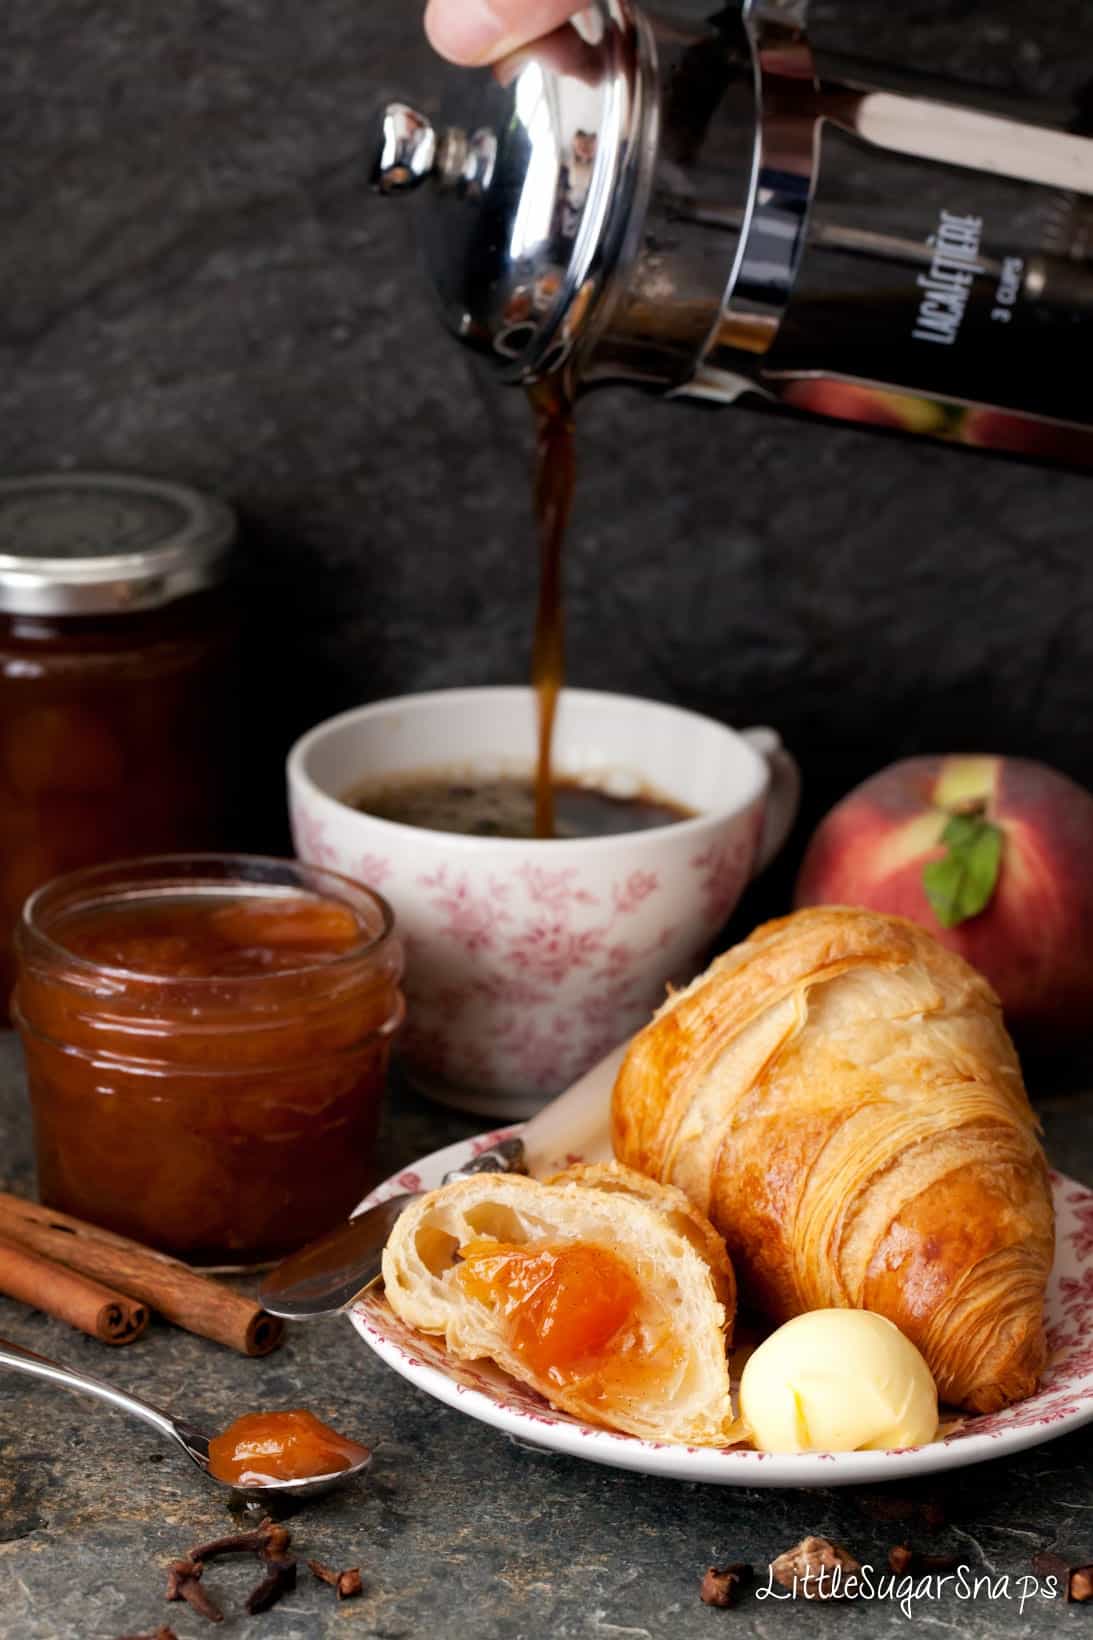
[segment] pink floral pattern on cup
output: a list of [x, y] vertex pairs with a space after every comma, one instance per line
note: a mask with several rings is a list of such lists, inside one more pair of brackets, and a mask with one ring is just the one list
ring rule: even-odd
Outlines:
[[[384, 822], [337, 800], [342, 773], [388, 754], [390, 740], [366, 738], [395, 716], [399, 733], [428, 732], [443, 713], [443, 747], [479, 729], [503, 750], [517, 709], [521, 747], [533, 722], [527, 691], [482, 690], [417, 697], [363, 709], [312, 732], [290, 757], [290, 807], [297, 852], [304, 859], [342, 872], [380, 890], [393, 906], [407, 957], [407, 1023], [400, 1041], [401, 1058], [415, 1082], [450, 1102], [498, 1116], [522, 1116], [564, 1087], [647, 1020], [671, 986], [693, 977], [748, 881], [788, 828], [796, 807], [796, 771], [771, 730], [740, 736], [709, 721], [654, 704], [575, 693], [563, 697], [581, 742], [618, 752], [620, 767], [647, 756], [646, 743], [659, 733], [673, 762], [660, 779], [686, 802], [688, 779], [717, 793], [711, 811], [678, 825], [614, 837], [551, 843], [448, 835]], [[326, 759], [324, 776], [311, 772]]]
[[[379, 887], [394, 906], [407, 953], [407, 1020], [399, 1050], [415, 1071], [430, 1080], [468, 1088], [504, 1087], [542, 1098], [557, 1092], [647, 1019], [670, 985], [687, 982], [750, 878], [763, 812], [757, 809], [738, 829], [738, 834], [694, 854], [685, 861], [690, 918], [681, 928], [679, 875], [670, 892], [657, 871], [639, 868], [590, 880], [578, 866], [550, 868], [528, 859], [508, 869], [474, 868], [447, 862], [410, 876], [387, 856], [351, 855], [331, 842], [322, 823], [294, 810], [294, 827], [301, 856]], [[431, 922], [427, 940], [422, 933], [422, 907]]]

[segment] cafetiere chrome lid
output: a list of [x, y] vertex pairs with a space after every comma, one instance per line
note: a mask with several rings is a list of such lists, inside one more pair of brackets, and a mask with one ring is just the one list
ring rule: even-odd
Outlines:
[[388, 106], [372, 182], [384, 194], [417, 190], [427, 265], [447, 324], [459, 338], [491, 357], [509, 381], [533, 381], [572, 359], [574, 382], [617, 381], [724, 398], [753, 386], [786, 306], [801, 252], [814, 172], [813, 64], [805, 27], [808, 0], [731, 0], [710, 19], [697, 22], [646, 15], [628, 0], [596, 0], [565, 27], [492, 69], [452, 72], [443, 116], [435, 124], [403, 103]]
[[450, 72], [442, 120], [435, 125], [404, 103], [391, 104], [385, 111], [381, 144], [372, 175], [375, 188], [388, 194], [416, 189], [429, 196], [420, 211], [427, 267], [448, 326], [464, 342], [490, 356], [506, 376], [522, 380], [547, 374], [563, 360], [599, 302], [619, 251], [643, 165], [640, 138], [649, 108], [651, 55], [647, 29], [620, 0], [599, 0], [566, 28], [489, 70]]

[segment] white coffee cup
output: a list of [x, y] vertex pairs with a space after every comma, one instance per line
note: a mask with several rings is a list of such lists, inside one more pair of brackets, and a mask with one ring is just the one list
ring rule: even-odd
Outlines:
[[621, 793], [648, 787], [696, 812], [696, 818], [644, 831], [586, 839], [526, 840], [451, 834], [379, 819], [342, 800], [364, 784], [433, 770], [452, 776], [529, 773], [534, 763], [537, 700], [528, 687], [453, 689], [387, 700], [344, 713], [314, 728], [295, 745], [288, 759], [289, 799], [296, 850], [302, 860], [338, 870], [380, 891], [393, 905], [407, 955], [408, 1022], [401, 1041], [401, 1060], [412, 1081], [433, 1097], [463, 1109], [507, 1120], [526, 1117], [644, 1023], [670, 984], [688, 981], [750, 880], [780, 850], [798, 810], [799, 769], [772, 729], [734, 730], [670, 704], [570, 689], [559, 704], [554, 746], [555, 775], [590, 780]]

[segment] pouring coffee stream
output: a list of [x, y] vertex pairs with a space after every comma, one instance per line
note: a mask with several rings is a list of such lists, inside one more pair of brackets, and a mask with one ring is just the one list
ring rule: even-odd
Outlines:
[[535, 835], [541, 839], [556, 836], [552, 748], [557, 703], [564, 681], [565, 658], [562, 595], [562, 554], [575, 486], [575, 444], [573, 406], [562, 374], [558, 373], [529, 388], [529, 398], [535, 418], [536, 448], [533, 498], [540, 553], [540, 575], [533, 657], [532, 679], [538, 702], [538, 749], [535, 789]]

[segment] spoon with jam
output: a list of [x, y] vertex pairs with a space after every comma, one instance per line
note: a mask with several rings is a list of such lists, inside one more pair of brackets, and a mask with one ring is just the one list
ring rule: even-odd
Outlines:
[[315, 1496], [359, 1474], [371, 1461], [370, 1449], [335, 1432], [306, 1410], [260, 1412], [243, 1415], [220, 1434], [210, 1437], [187, 1421], [174, 1418], [153, 1405], [80, 1370], [66, 1367], [13, 1343], [0, 1339], [0, 1365], [92, 1396], [140, 1419], [176, 1443], [206, 1476], [245, 1497], [263, 1501], [274, 1491], [298, 1499]]

